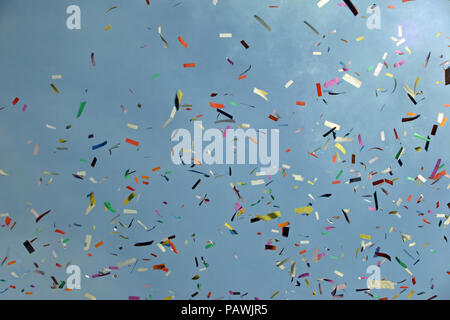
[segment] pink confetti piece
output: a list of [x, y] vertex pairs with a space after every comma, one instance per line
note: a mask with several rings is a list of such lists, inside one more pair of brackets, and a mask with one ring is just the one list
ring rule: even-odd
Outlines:
[[326, 82], [325, 81], [324, 88], [327, 88], [333, 85], [338, 84], [340, 80], [338, 79], [340, 78], [335, 78], [331, 80], [330, 80]]
[[34, 150], [33, 155], [36, 156], [38, 155], [39, 151], [40, 144], [36, 144]]
[[399, 62], [394, 64], [394, 68], [396, 68], [404, 64], [405, 62], [406, 64], [406, 60], [403, 60]]

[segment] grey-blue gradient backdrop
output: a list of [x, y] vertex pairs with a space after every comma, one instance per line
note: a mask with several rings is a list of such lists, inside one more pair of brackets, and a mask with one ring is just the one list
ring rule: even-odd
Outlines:
[[[333, 285], [347, 283], [343, 299], [393, 298], [402, 285], [410, 287], [398, 299], [405, 299], [412, 288], [415, 292], [410, 299], [450, 298], [449, 249], [444, 237], [449, 231], [438, 225], [437, 213], [448, 214], [448, 175], [432, 186], [429, 177], [438, 157], [446, 164], [450, 152], [448, 122], [433, 136], [427, 153], [423, 142], [412, 134], [428, 135], [440, 111], [449, 116], [444, 104], [450, 103], [449, 87], [444, 85], [443, 62], [448, 59], [450, 5], [448, 0], [418, 1], [380, 1], [381, 30], [369, 30], [366, 25], [366, 8], [374, 2], [366, 0], [353, 1], [360, 11], [356, 17], [336, 0], [319, 9], [313, 0], [245, 1], [175, 0], [143, 1], [62, 1], [0, 0], [0, 118], [0, 168], [9, 175], [0, 177], [0, 213], [8, 213], [12, 220], [9, 228], [0, 217], [0, 259], [8, 258], [0, 268], [0, 299], [84, 299], [87, 292], [99, 299], [161, 298], [189, 299], [193, 293], [200, 292], [194, 299], [218, 298], [267, 299], [279, 290], [274, 299], [332, 299]], [[171, 132], [177, 128], [193, 129], [191, 119], [201, 114], [205, 128], [250, 124], [254, 128], [280, 128], [280, 162], [291, 168], [270, 178], [249, 175], [255, 165], [233, 165], [230, 177], [227, 165], [197, 166], [192, 169], [224, 176], [206, 178], [170, 162]], [[366, 267], [384, 259], [373, 255], [377, 247], [392, 257], [381, 265], [381, 277], [398, 283], [395, 290], [372, 290], [373, 297], [354, 290], [365, 287]], [[338, 137], [350, 132], [353, 142], [342, 143], [347, 152], [337, 164], [331, 160], [336, 151], [331, 135], [323, 139], [325, 119], [341, 125]], [[65, 267], [68, 262], [81, 266], [81, 290], [51, 289], [53, 275], [59, 283], [67, 278]], [[342, 95], [328, 95], [323, 86], [324, 82], [343, 75], [341, 61], [364, 83], [359, 89], [343, 81], [329, 89]], [[66, 8], [73, 3], [81, 7], [81, 30], [66, 29]], [[282, 271], [275, 263], [288, 257], [297, 263], [297, 276], [308, 271], [311, 276], [292, 282], [288, 267]], [[237, 124], [214, 124], [218, 115], [208, 102], [223, 103]], [[184, 106], [165, 129], [161, 128], [171, 112], [177, 90], [183, 91], [182, 104], [193, 105], [190, 112]], [[95, 279], [85, 278], [135, 256], [137, 263]], [[423, 100], [414, 106], [402, 88], [406, 84], [413, 89], [417, 76]], [[250, 223], [250, 218], [280, 209], [281, 219]], [[169, 249], [164, 254], [155, 244], [172, 235], [178, 255]], [[387, 66], [377, 78], [365, 70], [381, 61], [387, 51]], [[381, 176], [395, 180], [394, 186], [382, 185], [389, 193], [388, 197], [371, 183]], [[360, 234], [371, 235], [374, 246], [355, 256], [361, 245]], [[271, 231], [280, 223], [290, 221], [288, 239]], [[294, 213], [294, 209], [311, 203], [315, 210], [308, 216]], [[405, 44], [397, 47], [391, 37], [397, 37], [398, 25], [402, 25]], [[124, 206], [127, 184], [140, 195]], [[370, 211], [374, 198], [362, 198], [377, 190], [380, 211]], [[229, 183], [247, 182], [238, 189], [246, 202], [238, 200]], [[393, 157], [402, 145], [406, 149], [401, 168]], [[86, 216], [90, 192], [94, 192], [97, 206]], [[400, 122], [408, 111], [422, 115], [413, 122]], [[395, 257], [406, 263], [417, 281], [416, 286]], [[237, 201], [247, 210], [231, 222]], [[51, 212], [36, 224], [31, 208], [41, 214], [51, 208]], [[90, 251], [82, 251], [86, 233], [93, 236]], [[361, 172], [362, 181], [354, 184], [344, 183], [356, 175], [351, 169]], [[22, 243], [32, 239], [36, 251], [29, 255]], [[269, 33], [254, 17], [255, 13], [273, 27]], [[253, 93], [255, 87], [268, 92], [268, 102]], [[329, 149], [316, 151], [317, 158], [308, 154], [323, 145], [331, 137]], [[251, 186], [249, 181], [262, 178], [271, 185]], [[170, 47], [165, 49], [157, 31], [159, 25]], [[276, 252], [263, 249], [270, 238], [277, 247]], [[105, 212], [102, 203], [109, 201], [117, 213]], [[81, 101], [88, 101], [82, 115], [75, 119]], [[171, 274], [151, 268], [156, 264], [165, 264]], [[425, 183], [407, 180], [420, 174], [429, 180]], [[101, 185], [89, 182], [88, 177], [107, 178]], [[135, 248], [134, 243], [155, 240], [151, 246]], [[318, 99], [315, 84], [320, 82], [325, 95]], [[123, 208], [137, 209], [138, 215], [123, 215]], [[314, 248], [326, 256], [313, 263]], [[226, 221], [239, 233], [233, 236], [223, 225]], [[276, 123], [267, 117], [275, 110], [281, 117]], [[125, 142], [126, 137], [140, 142], [139, 149]], [[72, 176], [78, 171], [88, 172], [83, 181]], [[340, 210], [349, 208], [350, 225], [345, 220]], [[94, 151], [91, 146], [107, 140], [107, 146]], [[341, 185], [331, 184], [342, 169]], [[246, 79], [238, 80], [238, 76], [251, 65]], [[304, 263], [299, 252], [304, 249], [310, 268]], [[143, 185], [141, 175], [150, 175], [149, 185]], [[306, 181], [295, 181], [291, 174], [301, 174]], [[394, 79], [384, 75], [392, 72], [398, 84], [393, 94]], [[201, 272], [201, 256], [210, 266]], [[179, 35], [189, 44], [186, 49], [178, 42]], [[402, 241], [401, 233], [413, 236], [411, 241]], [[409, 209], [394, 204], [400, 197]], [[305, 24], [305, 20], [318, 30], [318, 36]], [[232, 33], [232, 38], [219, 38], [219, 33]], [[196, 68], [183, 68], [183, 63], [196, 63]], [[396, 69], [392, 66], [405, 58], [406, 63]], [[356, 165], [350, 165], [351, 153], [356, 154]], [[140, 125], [138, 130], [127, 128], [127, 123]], [[365, 147], [361, 149], [356, 135], [360, 134]], [[198, 205], [205, 193], [210, 202]], [[94, 156], [99, 160], [94, 168], [89, 165]], [[137, 171], [125, 180], [125, 170]], [[393, 176], [380, 172], [390, 166]], [[426, 68], [423, 64], [430, 51], [432, 55]], [[37, 156], [33, 155], [35, 144], [41, 145]], [[46, 275], [37, 274], [34, 261]], [[231, 296], [229, 290], [249, 294]], [[301, 240], [310, 240], [310, 244], [296, 246]], [[94, 51], [96, 64], [93, 68], [90, 57]], [[248, 50], [239, 43], [242, 39], [249, 44]], [[192, 191], [193, 184], [201, 177], [201, 183]], [[55, 176], [43, 175], [44, 171], [59, 173]], [[168, 172], [169, 182], [158, 174]], [[204, 249], [210, 239], [216, 246]], [[287, 89], [283, 85], [292, 79], [294, 83]], [[50, 86], [51, 82], [60, 91], [57, 95]], [[306, 101], [306, 107], [296, 105], [296, 101]], [[379, 160], [369, 165], [368, 160], [378, 156]], [[323, 235], [327, 226], [337, 227]], [[387, 141], [379, 140], [384, 129]], [[65, 249], [60, 241], [69, 237]], [[335, 269], [345, 274], [342, 278], [334, 273]], [[379, 173], [368, 181], [369, 172]], [[11, 105], [15, 97], [21, 98], [15, 106]], [[107, 152], [117, 142], [121, 147]], [[332, 192], [330, 199], [318, 197]], [[398, 210], [401, 218], [388, 212]], [[146, 232], [137, 220], [149, 227]], [[393, 128], [400, 134], [396, 141]], [[423, 201], [415, 203], [422, 193]], [[50, 78], [60, 73], [61, 79]]]

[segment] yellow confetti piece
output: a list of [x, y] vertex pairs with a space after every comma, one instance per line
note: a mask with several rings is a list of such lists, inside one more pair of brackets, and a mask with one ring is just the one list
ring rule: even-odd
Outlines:
[[339, 276], [342, 277], [344, 276], [344, 274], [337, 270], [334, 270], [334, 273]]
[[390, 73], [386, 73], [385, 75], [389, 77], [393, 78], [393, 75]]
[[436, 35], [436, 37], [439, 37], [442, 33], [443, 32], [438, 32]]
[[234, 230], [226, 221], [224, 225], [229, 229], [232, 230]]
[[86, 292], [85, 297], [91, 300], [97, 300], [96, 297], [95, 297], [89, 293], [87, 293]]
[[313, 207], [311, 206], [305, 206], [303, 207], [295, 208], [295, 213], [297, 214], [301, 213], [305, 213], [309, 215], [313, 210]]
[[111, 27], [111, 25], [107, 25], [109, 26], [105, 27], [105, 31], [108, 31]]
[[362, 239], [371, 240], [371, 236], [370, 235], [360, 234], [360, 238]]
[[168, 296], [168, 297], [161, 299], [164, 300], [170, 300], [174, 298], [174, 296]]
[[414, 290], [411, 290], [407, 297], [409, 298], [407, 299], [411, 298], [414, 293]]
[[357, 42], [358, 40], [358, 42], [364, 39], [364, 36], [362, 36], [356, 39]]
[[344, 147], [339, 143], [335, 143], [335, 147], [339, 149], [345, 156], [346, 152], [346, 151]]
[[270, 213], [263, 216], [262, 219], [265, 221], [269, 221], [276, 218], [281, 217], [281, 213], [280, 211], [277, 211]]

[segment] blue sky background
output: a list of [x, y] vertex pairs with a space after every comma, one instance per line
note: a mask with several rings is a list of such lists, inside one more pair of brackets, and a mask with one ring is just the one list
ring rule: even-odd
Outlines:
[[[0, 177], [0, 213], [8, 213], [12, 221], [8, 228], [4, 216], [0, 218], [0, 299], [85, 299], [86, 292], [99, 299], [128, 299], [131, 296], [159, 299], [174, 295], [175, 299], [268, 299], [279, 290], [274, 299], [332, 299], [333, 285], [345, 283], [344, 299], [390, 298], [401, 291], [400, 299], [425, 299], [437, 295], [438, 299], [450, 299], [448, 232], [435, 214], [449, 214], [448, 174], [431, 186], [430, 176], [438, 158], [446, 163], [450, 153], [448, 123], [438, 129], [426, 153], [424, 141], [413, 137], [414, 132], [426, 137], [442, 112], [448, 117], [449, 87], [445, 83], [443, 62], [448, 59], [449, 0], [401, 2], [400, 0], [378, 3], [381, 11], [381, 30], [370, 30], [366, 27], [366, 8], [374, 2], [354, 0], [359, 16], [332, 0], [320, 9], [316, 1], [0, 1], [0, 168], [9, 175]], [[170, 138], [176, 128], [194, 129], [190, 120], [198, 115], [206, 128], [249, 123], [254, 128], [280, 129], [280, 163], [291, 166], [283, 173], [264, 178], [270, 185], [251, 186], [249, 182], [260, 178], [249, 174], [256, 166], [232, 165], [232, 175], [228, 176], [228, 165], [206, 166], [192, 168], [224, 176], [206, 178], [170, 162]], [[373, 297], [354, 290], [365, 287], [368, 266], [385, 259], [373, 256], [376, 248], [390, 256], [380, 267], [383, 279], [401, 283], [393, 290], [371, 290]], [[65, 266], [69, 263], [81, 266], [81, 290], [67, 291], [51, 288], [53, 275], [60, 282], [66, 279]], [[342, 142], [347, 152], [344, 156], [334, 146], [331, 135], [324, 138], [326, 120], [342, 125], [338, 136], [348, 133], [353, 142]], [[328, 89], [341, 95], [329, 95], [323, 85], [327, 81], [343, 75], [341, 63], [350, 64], [348, 73], [363, 81], [359, 90], [343, 80]], [[297, 276], [307, 272], [309, 285], [301, 278], [297, 287], [287, 271], [276, 267], [276, 262], [287, 258], [297, 262]], [[68, 30], [66, 9], [72, 3], [81, 6], [81, 30]], [[192, 105], [192, 111], [181, 110], [164, 130], [162, 125], [169, 117], [177, 90], [183, 91], [182, 104]], [[218, 115], [208, 102], [223, 103], [237, 124], [214, 124]], [[97, 279], [86, 278], [120, 262], [135, 257], [137, 263]], [[249, 223], [258, 214], [263, 215], [280, 209], [283, 217], [267, 222]], [[412, 88], [418, 76], [417, 99], [425, 98], [414, 106], [403, 89], [405, 84]], [[361, 246], [360, 234], [371, 235], [374, 246], [355, 256]], [[366, 69], [376, 66], [387, 51], [386, 67], [377, 78]], [[170, 236], [178, 254], [168, 248], [164, 254], [155, 244]], [[289, 220], [290, 235], [286, 238], [271, 231]], [[295, 208], [312, 204], [314, 212], [308, 216], [293, 213]], [[238, 201], [229, 183], [245, 182], [247, 185], [237, 186], [246, 202]], [[397, 28], [401, 24], [406, 44], [396, 47]], [[373, 186], [372, 182], [381, 178], [396, 179], [393, 185]], [[245, 208], [245, 213], [231, 222], [237, 201]], [[124, 187], [135, 187], [137, 196], [127, 206], [123, 202], [131, 192]], [[86, 216], [90, 193], [94, 192], [97, 206]], [[421, 114], [417, 121], [401, 123], [407, 112]], [[411, 277], [395, 259], [396, 256], [408, 266], [417, 281], [414, 286]], [[32, 207], [40, 214], [52, 209], [38, 224], [30, 211]], [[277, 251], [267, 251], [263, 248], [270, 239], [277, 239]], [[401, 168], [393, 157], [402, 146], [405, 151]], [[94, 237], [89, 251], [82, 251], [86, 233]], [[373, 198], [363, 198], [376, 190], [380, 209], [375, 213]], [[268, 102], [253, 93], [255, 87], [268, 92]], [[256, 14], [273, 27], [269, 32], [252, 16]], [[22, 243], [37, 238], [33, 243], [35, 250], [31, 255]], [[312, 262], [314, 249], [326, 254], [319, 262]], [[316, 151], [318, 159], [308, 154], [331, 140], [328, 149]], [[363, 181], [353, 184], [344, 183], [360, 172]], [[160, 27], [170, 47], [165, 48], [156, 30]], [[81, 101], [88, 101], [81, 117], [75, 118]], [[341, 209], [351, 209], [349, 225], [342, 216]], [[151, 266], [164, 263], [171, 273], [153, 269]], [[135, 247], [133, 243], [154, 240], [150, 247]], [[109, 201], [117, 213], [105, 212], [103, 203]], [[281, 117], [277, 123], [268, 118], [274, 109]], [[223, 226], [226, 221], [239, 233], [234, 236]], [[323, 98], [317, 98], [316, 83], [322, 83]], [[140, 148], [125, 143], [126, 137], [140, 142]], [[336, 151], [347, 162], [331, 162]], [[83, 181], [71, 175], [79, 171], [87, 171]], [[199, 206], [198, 197], [207, 194], [210, 201]], [[139, 210], [137, 215], [122, 214], [124, 208]], [[108, 178], [101, 184], [93, 184], [88, 178]], [[107, 146], [93, 151], [91, 147], [106, 140]], [[415, 179], [420, 173], [428, 181], [419, 185]], [[291, 174], [302, 174], [305, 182], [295, 181]], [[150, 175], [149, 185], [143, 185], [140, 176]], [[396, 78], [398, 88], [393, 93], [394, 79], [385, 75], [386, 71]], [[189, 44], [185, 49], [176, 39], [180, 36]], [[251, 65], [251, 69], [241, 81], [237, 77]], [[124, 177], [126, 169], [137, 171], [128, 179]], [[402, 241], [401, 233], [411, 235], [412, 241]], [[332, 185], [340, 170], [344, 170], [337, 185]], [[304, 22], [305, 19], [320, 33], [319, 37]], [[232, 38], [219, 38], [219, 33], [232, 33]], [[196, 68], [183, 68], [183, 63], [196, 63]], [[210, 266], [202, 272], [202, 256]], [[171, 171], [168, 182], [159, 173]], [[207, 241], [215, 241], [215, 247], [205, 249]], [[394, 63], [406, 60], [406, 64], [394, 69]], [[287, 90], [283, 85], [291, 79], [295, 82]], [[138, 131], [127, 127], [128, 122], [139, 126]], [[399, 197], [408, 208], [394, 204]], [[45, 276], [34, 272], [36, 262]], [[95, 156], [98, 160], [94, 169], [89, 164]], [[97, 65], [93, 67], [90, 58], [93, 51]], [[41, 146], [36, 157], [33, 152], [36, 143]], [[380, 141], [380, 131], [385, 131], [386, 141]], [[310, 240], [307, 245], [294, 246], [302, 240]], [[241, 39], [250, 45], [247, 51], [240, 43]], [[146, 231], [137, 222], [138, 219], [152, 231]], [[356, 165], [351, 164], [351, 154], [356, 154]], [[58, 173], [58, 176], [43, 175], [43, 171]], [[200, 177], [202, 180], [195, 190], [191, 188]], [[247, 293], [243, 298], [228, 291]], [[60, 90], [56, 95], [50, 85], [52, 83]], [[296, 101], [306, 101], [306, 107], [296, 105]], [[390, 167], [392, 176], [380, 172]], [[430, 51], [431, 57], [426, 68], [424, 62]], [[110, 155], [107, 149], [120, 142]], [[387, 213], [397, 210], [402, 218]], [[70, 238], [64, 249], [61, 239]], [[324, 235], [325, 227], [336, 227]], [[55, 228], [66, 232], [65, 236], [55, 232]], [[344, 274], [342, 278], [334, 273], [336, 269]], [[400, 139], [396, 140], [393, 131], [395, 127]], [[308, 267], [302, 260], [303, 255], [311, 265]], [[61, 74], [61, 79], [52, 79], [52, 75]], [[369, 172], [378, 172], [370, 181]], [[361, 150], [358, 133], [365, 147]], [[314, 56], [313, 51], [321, 51], [322, 55]], [[329, 192], [330, 198], [318, 198]]]

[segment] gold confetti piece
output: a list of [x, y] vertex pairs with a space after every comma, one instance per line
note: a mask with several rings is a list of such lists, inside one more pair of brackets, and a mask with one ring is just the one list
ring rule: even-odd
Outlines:
[[360, 238], [363, 239], [370, 240], [371, 238], [371, 236], [370, 235], [360, 234]]
[[301, 213], [305, 213], [309, 215], [313, 210], [313, 207], [311, 206], [305, 206], [303, 207], [295, 208], [295, 213], [297, 214]]
[[54, 84], [50, 84], [56, 94], [60, 93], [59, 92], [57, 88], [56, 88]]
[[111, 25], [109, 25], [105, 27], [105, 31], [108, 31], [111, 27]]
[[278, 291], [274, 293], [270, 298], [271, 299], [275, 297], [280, 291]]

